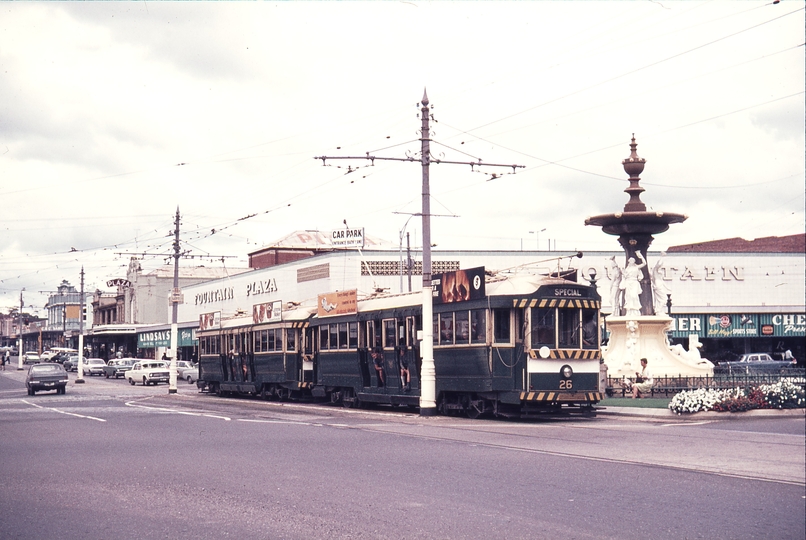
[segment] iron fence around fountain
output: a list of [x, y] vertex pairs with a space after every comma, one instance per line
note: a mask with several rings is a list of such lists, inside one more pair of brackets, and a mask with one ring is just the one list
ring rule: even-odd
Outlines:
[[[763, 369], [748, 373], [722, 372], [715, 370], [714, 376], [668, 376], [654, 377], [654, 382], [652, 387], [649, 391], [650, 396], [661, 396], [670, 397], [682, 391], [704, 388], [709, 389], [723, 390], [740, 388], [749, 389], [762, 385], [768, 385], [775, 384], [785, 379], [794, 384], [806, 389], [806, 368], [792, 367]], [[635, 377], [607, 377], [606, 396], [611, 397], [621, 396], [626, 397], [630, 392], [629, 387], [634, 381]]]

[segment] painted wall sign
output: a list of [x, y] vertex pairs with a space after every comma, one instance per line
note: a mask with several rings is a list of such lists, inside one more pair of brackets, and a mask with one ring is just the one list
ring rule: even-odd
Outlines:
[[261, 280], [247, 284], [246, 297], [275, 292], [279, 289], [275, 278], [269, 278], [265, 280]]
[[322, 317], [353, 313], [357, 312], [357, 289], [342, 291], [323, 294], [318, 295], [317, 308], [317, 316]]
[[257, 304], [253, 305], [253, 322], [256, 324], [271, 322], [277, 322], [281, 321], [282, 309], [282, 302], [279, 300], [273, 302]]
[[217, 289], [197, 293], [195, 296], [195, 304], [200, 305], [227, 300], [234, 299], [234, 287], [224, 287]]

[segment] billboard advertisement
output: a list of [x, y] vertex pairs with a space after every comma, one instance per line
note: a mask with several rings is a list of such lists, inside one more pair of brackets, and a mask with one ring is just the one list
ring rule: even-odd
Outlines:
[[436, 275], [432, 278], [433, 298], [434, 303], [452, 303], [480, 299], [486, 297], [485, 284], [485, 272], [484, 267], [470, 268], [472, 269], [459, 270]]
[[317, 306], [317, 316], [321, 317], [355, 313], [357, 309], [357, 289], [342, 291], [323, 294], [318, 295]]
[[216, 312], [200, 314], [199, 329], [201, 331], [212, 329], [220, 329], [221, 325], [221, 311], [216, 311]]
[[271, 302], [258, 304], [253, 305], [253, 322], [256, 324], [271, 322], [277, 322], [281, 321], [282, 313], [282, 301], [279, 300]]

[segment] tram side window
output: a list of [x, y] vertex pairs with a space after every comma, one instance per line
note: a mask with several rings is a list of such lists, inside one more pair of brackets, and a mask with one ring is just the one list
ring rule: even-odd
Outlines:
[[486, 310], [473, 310], [470, 312], [471, 322], [471, 343], [482, 344], [486, 344]]
[[493, 309], [494, 343], [510, 343], [511, 337], [511, 332], [510, 309]]
[[373, 326], [373, 347], [381, 347], [383, 342], [382, 335], [383, 328], [382, 327], [382, 323], [379, 321], [375, 321], [375, 323]]
[[329, 345], [330, 341], [329, 338], [330, 334], [329, 333], [329, 329], [328, 325], [324, 325], [319, 327], [319, 340], [320, 350], [325, 350], [329, 349]]
[[339, 339], [339, 348], [344, 349], [348, 348], [348, 323], [339, 323], [338, 327]]
[[348, 325], [348, 347], [352, 349], [358, 348], [358, 323], [350, 322]]
[[439, 345], [449, 345], [453, 343], [454, 329], [453, 313], [444, 313], [439, 316], [440, 325], [439, 340]]
[[384, 348], [394, 348], [396, 344], [396, 323], [395, 319], [386, 319], [383, 321], [384, 329]]
[[559, 309], [558, 313], [559, 347], [564, 348], [580, 348], [581, 344], [580, 339], [580, 309]]
[[329, 349], [338, 349], [338, 324], [329, 324]]
[[532, 308], [532, 348], [535, 349], [543, 346], [547, 346], [551, 348], [556, 348], [555, 333], [555, 309], [551, 308]]
[[296, 349], [296, 329], [285, 329], [286, 335], [286, 350], [293, 353]]
[[583, 348], [588, 349], [595, 349], [599, 347], [598, 332], [598, 322], [597, 311], [594, 309], [582, 309], [582, 316]]
[[455, 320], [456, 338], [455, 340], [456, 344], [468, 344], [470, 336], [469, 319], [469, 311], [459, 311], [455, 313]]

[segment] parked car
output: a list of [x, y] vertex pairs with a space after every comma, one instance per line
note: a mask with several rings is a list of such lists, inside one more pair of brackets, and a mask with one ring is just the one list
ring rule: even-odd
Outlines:
[[103, 375], [106, 364], [103, 359], [97, 358], [89, 358], [84, 360], [82, 370], [82, 376]]
[[182, 379], [187, 381], [189, 385], [198, 380], [199, 374], [199, 370], [197, 366], [196, 367], [188, 368], [184, 369], [183, 372]]
[[777, 360], [765, 353], [750, 353], [740, 356], [737, 361], [725, 362], [724, 361], [714, 368], [716, 373], [740, 374], [761, 373], [778, 373], [782, 370], [793, 367], [790, 361], [781, 360]]
[[25, 352], [23, 356], [23, 364], [36, 364], [40, 362], [40, 355], [36, 352]]
[[186, 361], [176, 361], [177, 369], [177, 379], [184, 379], [184, 371], [187, 369], [193, 369], [194, 365], [190, 362]]
[[53, 351], [48, 350], [43, 352], [40, 356], [41, 361], [45, 362], [49, 362], [53, 360], [52, 359], [56, 354], [58, 354]]
[[144, 386], [153, 384], [155, 385], [161, 382], [169, 383], [169, 371], [166, 362], [150, 360], [142, 360], [134, 363], [124, 374], [125, 378], [132, 386], [141, 381]]
[[115, 377], [113, 378], [123, 377], [126, 371], [130, 369], [135, 362], [135, 360], [131, 358], [125, 358], [123, 359], [111, 359], [103, 368], [103, 372], [106, 378]]
[[77, 371], [78, 363], [78, 355], [69, 355], [63, 362], [64, 369], [67, 371]]
[[64, 394], [66, 390], [66, 385], [68, 380], [68, 376], [62, 365], [51, 363], [33, 364], [29, 369], [26, 378], [26, 385], [29, 396], [33, 396], [37, 391], [48, 390], [56, 390], [58, 394]]

